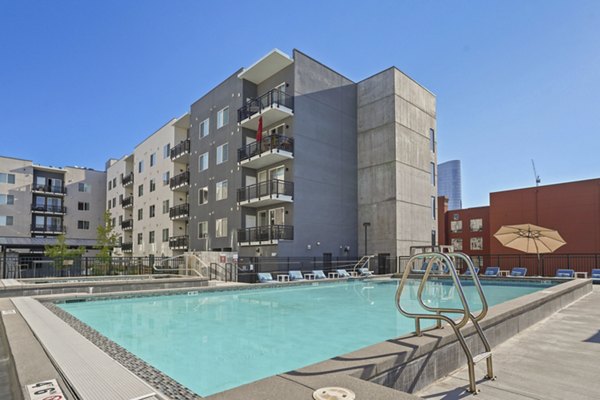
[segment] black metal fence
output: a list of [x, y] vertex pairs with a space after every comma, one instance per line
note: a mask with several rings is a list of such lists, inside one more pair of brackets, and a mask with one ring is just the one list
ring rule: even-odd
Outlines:
[[294, 183], [292, 182], [276, 179], [271, 179], [266, 181], [244, 187], [237, 190], [237, 202], [243, 202], [258, 199], [265, 197], [273, 197], [286, 196], [293, 197], [294, 193]]
[[265, 109], [271, 107], [279, 108], [281, 105], [292, 110], [294, 106], [294, 97], [281, 91], [276, 89], [272, 89], [258, 98], [254, 98], [247, 101], [245, 105], [238, 110], [238, 123], [248, 118], [257, 113], [261, 112]]

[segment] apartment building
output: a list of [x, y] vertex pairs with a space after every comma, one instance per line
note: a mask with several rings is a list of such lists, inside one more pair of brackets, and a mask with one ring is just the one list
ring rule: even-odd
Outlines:
[[107, 198], [106, 207], [110, 211], [115, 233], [120, 237], [120, 245], [114, 251], [114, 255], [153, 256], [169, 257], [180, 254], [187, 250], [188, 237], [187, 232], [188, 204], [187, 186], [182, 184], [182, 176], [186, 176], [189, 151], [188, 129], [189, 125], [189, 114], [171, 120], [136, 146], [133, 152], [118, 160], [111, 159], [107, 163]]
[[32, 161], [0, 156], [0, 244], [4, 251], [43, 252], [44, 245], [53, 243], [57, 235], [64, 234], [68, 244], [74, 246], [83, 246], [91, 250], [96, 241], [96, 229], [102, 222], [102, 216], [104, 212], [106, 173], [82, 167], [53, 167], [36, 165]]

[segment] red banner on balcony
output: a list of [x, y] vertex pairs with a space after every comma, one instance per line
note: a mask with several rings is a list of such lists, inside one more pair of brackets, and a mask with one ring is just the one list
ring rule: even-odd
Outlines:
[[262, 136], [263, 122], [262, 117], [263, 116], [259, 117], [258, 126], [257, 130], [256, 141], [258, 142], [262, 141]]

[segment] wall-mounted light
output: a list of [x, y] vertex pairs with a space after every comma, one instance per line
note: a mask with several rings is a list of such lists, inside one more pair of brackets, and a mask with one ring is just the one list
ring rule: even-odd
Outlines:
[[318, 246], [320, 246], [321, 243], [319, 242], [321, 241], [317, 241], [316, 244]]
[[307, 246], [307, 250], [311, 250], [311, 246], [309, 243]]

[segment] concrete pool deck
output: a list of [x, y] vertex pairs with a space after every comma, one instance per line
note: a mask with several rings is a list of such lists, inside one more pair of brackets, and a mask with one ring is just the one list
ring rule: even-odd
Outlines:
[[[494, 381], [479, 381], [478, 386], [481, 391], [475, 398], [479, 400], [527, 400], [531, 399], [546, 400], [560, 400], [569, 399], [594, 400], [600, 398], [600, 381], [597, 376], [600, 368], [600, 286], [595, 285], [591, 293], [494, 348], [494, 366], [498, 379]], [[465, 367], [419, 391], [418, 396], [428, 400], [450, 400], [461, 399], [471, 395], [464, 391], [469, 379]], [[477, 377], [485, 375], [482, 365], [477, 366]]]

